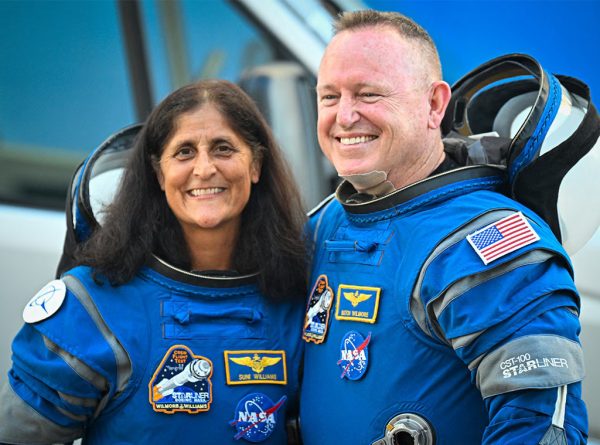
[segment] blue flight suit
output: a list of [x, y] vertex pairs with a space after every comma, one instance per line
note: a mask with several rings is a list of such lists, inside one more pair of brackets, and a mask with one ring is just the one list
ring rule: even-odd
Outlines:
[[240, 443], [286, 444], [286, 416], [296, 397], [302, 345], [298, 338], [303, 312], [303, 304], [269, 302], [258, 290], [255, 276], [222, 276], [187, 273], [156, 259], [147, 267], [142, 268], [133, 280], [121, 286], [100, 285], [95, 282], [88, 267], [77, 267], [61, 277], [67, 288], [64, 302], [54, 314], [42, 321], [25, 324], [13, 342], [13, 366], [9, 373], [10, 385], [4, 386], [0, 413], [0, 443], [49, 443], [83, 437], [86, 444], [165, 444], [186, 443], [218, 445]]
[[[305, 445], [356, 445], [409, 443], [445, 445], [506, 444], [582, 444], [587, 439], [587, 416], [580, 392], [584, 371], [579, 337], [579, 298], [573, 280], [570, 260], [548, 227], [537, 215], [499, 192], [504, 185], [502, 169], [489, 166], [470, 166], [442, 173], [381, 198], [364, 201], [346, 181], [338, 189], [336, 199], [323, 203], [311, 216], [308, 228], [314, 247], [311, 281], [314, 285], [308, 300], [303, 334], [306, 344], [300, 411], [301, 429]], [[523, 243], [504, 232], [502, 242], [491, 247], [501, 249], [492, 260], [478, 243], [514, 217], [533, 240]], [[423, 426], [401, 430], [395, 442], [385, 435], [406, 412], [423, 422]], [[332, 305], [319, 306], [328, 293], [334, 294]]]

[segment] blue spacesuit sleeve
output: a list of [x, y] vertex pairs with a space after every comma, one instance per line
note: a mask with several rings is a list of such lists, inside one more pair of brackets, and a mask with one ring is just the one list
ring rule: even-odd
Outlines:
[[472, 383], [480, 390], [491, 420], [484, 436], [484, 444], [583, 444], [587, 435], [587, 414], [581, 396], [581, 381], [584, 376], [583, 355], [579, 341], [579, 298], [573, 282], [568, 259], [555, 239], [540, 225], [541, 240], [489, 264], [483, 264], [465, 240], [458, 237], [437, 252], [434, 258], [429, 261], [420, 281], [419, 301], [423, 314], [420, 324], [424, 332], [436, 340], [451, 346], [470, 371]]
[[[581, 380], [583, 376], [583, 365], [581, 349], [577, 338], [580, 326], [577, 316], [566, 307], [558, 307], [542, 313], [507, 338], [500, 344], [470, 366], [472, 378], [482, 393], [490, 416], [490, 423], [484, 435], [484, 444], [584, 444], [587, 436], [587, 416], [585, 406], [581, 398]], [[550, 296], [560, 299], [558, 295]]]
[[2, 390], [2, 403], [0, 407], [0, 442], [13, 443], [41, 443], [64, 442], [80, 437], [86, 425], [105, 405], [115, 391], [118, 365], [112, 348], [93, 316], [69, 289], [61, 306], [51, 317], [38, 322], [25, 324], [13, 341], [13, 364], [8, 377], [8, 383]]
[[[487, 445], [496, 444], [521, 445], [525, 444], [542, 445], [564, 444], [575, 445], [587, 443], [587, 419], [585, 415], [586, 409], [581, 397], [581, 383], [575, 383], [563, 387], [539, 390], [528, 390], [505, 394], [486, 399], [486, 406], [490, 415], [490, 422], [484, 433], [482, 444]], [[561, 402], [564, 397], [564, 417], [555, 419], [556, 404]]]
[[9, 443], [49, 443], [55, 441], [67, 441], [80, 436], [87, 420], [91, 418], [100, 401], [103, 392], [101, 386], [107, 387], [106, 381], [98, 376], [91, 383], [77, 373], [94, 375], [93, 371], [73, 355], [68, 353], [39, 332], [31, 325], [27, 324], [20, 331], [13, 342], [13, 365], [8, 376], [8, 384], [2, 390], [2, 405], [0, 409], [0, 440]]

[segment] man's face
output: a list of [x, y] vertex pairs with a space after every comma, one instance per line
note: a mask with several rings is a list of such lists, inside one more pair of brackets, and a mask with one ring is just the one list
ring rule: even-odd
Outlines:
[[427, 135], [428, 131], [430, 83], [416, 45], [405, 40], [393, 29], [386, 27], [362, 29], [342, 32], [333, 38], [326, 51], [319, 70], [317, 87], [318, 111], [318, 140], [323, 151], [341, 176], [365, 173], [378, 170], [388, 173], [388, 178], [396, 187], [405, 185], [406, 180], [428, 154]]

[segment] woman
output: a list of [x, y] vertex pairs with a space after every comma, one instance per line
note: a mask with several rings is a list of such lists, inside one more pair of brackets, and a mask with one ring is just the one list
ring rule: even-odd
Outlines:
[[101, 226], [75, 256], [79, 265], [51, 283], [33, 298], [23, 314], [27, 322], [13, 343], [13, 366], [3, 391], [0, 412], [0, 442], [41, 444], [68, 441], [82, 436], [87, 444], [141, 444], [164, 443], [225, 444], [240, 441], [286, 444], [285, 417], [297, 389], [305, 272], [305, 253], [301, 234], [304, 215], [296, 187], [267, 126], [255, 105], [237, 86], [225, 81], [202, 81], [173, 92], [151, 113], [139, 136], [120, 189]]

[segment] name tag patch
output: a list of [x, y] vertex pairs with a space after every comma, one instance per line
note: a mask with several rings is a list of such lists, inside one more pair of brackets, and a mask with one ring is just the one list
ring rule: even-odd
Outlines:
[[261, 384], [278, 384], [283, 385], [287, 384], [287, 376], [285, 350], [241, 350], [239, 351], [224, 351], [225, 366], [226, 372], [226, 380], [228, 385]]
[[363, 322], [368, 323], [375, 323], [379, 305], [379, 300], [381, 289], [376, 287], [357, 286], [341, 284], [338, 288], [337, 297], [337, 302], [335, 318], [339, 320], [346, 320]]
[[192, 414], [209, 410], [212, 402], [212, 384], [211, 379], [213, 371], [213, 364], [208, 358], [198, 355], [194, 355], [191, 349], [183, 345], [175, 345], [168, 350], [155, 372], [149, 384], [149, 399], [154, 411], [170, 414], [177, 412], [186, 412]]
[[239, 401], [235, 410], [234, 419], [229, 423], [238, 431], [233, 439], [238, 440], [242, 438], [249, 442], [255, 443], [262, 442], [269, 438], [273, 432], [277, 424], [277, 412], [283, 405], [287, 399], [285, 395], [275, 404], [267, 395], [260, 393], [253, 393], [246, 396]]

